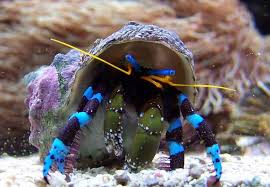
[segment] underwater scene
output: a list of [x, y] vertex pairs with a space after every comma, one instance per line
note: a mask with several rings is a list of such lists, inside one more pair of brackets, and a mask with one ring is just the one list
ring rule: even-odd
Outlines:
[[109, 187], [113, 186], [148, 187], [221, 187], [270, 187], [270, 0], [69, 0], [0, 0], [0, 187]]

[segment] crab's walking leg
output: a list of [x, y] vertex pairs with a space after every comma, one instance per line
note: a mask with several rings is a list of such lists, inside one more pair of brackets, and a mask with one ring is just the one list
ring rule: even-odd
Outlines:
[[91, 121], [95, 114], [99, 105], [102, 101], [103, 97], [100, 92], [93, 94], [92, 88], [90, 87], [85, 91], [82, 102], [87, 103], [81, 105], [85, 105], [82, 111], [77, 112], [72, 115], [71, 116], [68, 121], [64, 128], [55, 139], [52, 145], [52, 147], [50, 151], [46, 157], [44, 161], [44, 167], [43, 172], [44, 178], [48, 183], [47, 177], [48, 173], [51, 168], [54, 161], [56, 162], [57, 167], [62, 174], [64, 171], [64, 162], [66, 157], [70, 150], [70, 146], [72, 143], [77, 132], [83, 127]]
[[182, 144], [182, 124], [180, 118], [180, 111], [177, 98], [177, 90], [170, 88], [172, 87], [167, 87], [162, 91], [163, 111], [165, 120], [169, 123], [169, 127], [167, 130], [166, 135], [166, 139], [168, 146], [170, 157], [170, 163], [169, 167], [167, 163], [163, 164], [165, 166], [160, 168], [169, 169], [184, 168], [184, 148]]
[[86, 104], [82, 111], [83, 112], [77, 112], [71, 115], [66, 126], [65, 126], [63, 131], [59, 134], [58, 139], [60, 139], [65, 145], [70, 146], [74, 138], [76, 133], [79, 129], [83, 127], [91, 121], [97, 110], [97, 109], [103, 98], [101, 94], [102, 93], [95, 93]]
[[151, 163], [152, 160], [156, 153], [160, 143], [161, 135], [163, 128], [163, 121], [159, 98], [150, 101], [145, 105], [144, 109], [140, 115], [138, 122], [138, 125], [135, 136], [133, 140], [133, 144], [131, 148], [128, 152], [126, 158], [126, 164], [128, 168], [137, 170], [136, 169]]
[[123, 142], [122, 133], [123, 135], [122, 117], [124, 110], [124, 106], [123, 91], [120, 86], [113, 91], [106, 106], [106, 111], [104, 123], [104, 135], [106, 148], [109, 153], [113, 152], [116, 157], [121, 157], [123, 152]]
[[93, 94], [93, 90], [92, 86], [89, 86], [84, 92], [83, 96], [77, 109], [77, 112], [82, 112], [84, 108], [88, 101], [92, 98]]
[[182, 93], [178, 95], [178, 100], [180, 105], [180, 109], [183, 116], [196, 130], [202, 140], [204, 141], [207, 148], [207, 153], [211, 156], [214, 166], [216, 173], [216, 179], [219, 180], [221, 176], [222, 172], [222, 167], [220, 155], [220, 151], [219, 147], [211, 130], [209, 126], [206, 122], [200, 115], [196, 113], [188, 98]]
[[[65, 165], [64, 169], [65, 174], [68, 174], [73, 172], [73, 169], [76, 162], [76, 160], [78, 157], [80, 144], [81, 134], [81, 129], [77, 131], [75, 136], [70, 146], [70, 149], [68, 154], [65, 160], [64, 165]], [[92, 86], [90, 86], [84, 91], [83, 96], [78, 106], [77, 111], [78, 112], [82, 112], [84, 108], [87, 103], [91, 98], [93, 95], [93, 90]]]
[[170, 157], [170, 169], [183, 168], [184, 166], [184, 147], [182, 144], [182, 126], [180, 118], [177, 118], [173, 120], [172, 119], [169, 128], [167, 129], [166, 136], [166, 140], [168, 144], [169, 151]]

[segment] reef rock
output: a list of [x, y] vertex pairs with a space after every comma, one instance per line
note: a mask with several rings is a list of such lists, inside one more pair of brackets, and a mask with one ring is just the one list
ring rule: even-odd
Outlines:
[[[31, 124], [31, 133], [29, 139], [31, 143], [37, 147], [40, 147], [40, 143], [44, 143], [39, 136], [46, 137], [45, 133], [46, 129], [50, 132], [55, 132], [55, 124], [47, 123], [46, 122], [46, 126], [40, 125], [45, 122], [42, 120], [50, 120], [44, 117], [44, 116], [54, 112], [66, 98], [67, 92], [75, 76], [75, 71], [79, 69], [82, 61], [80, 53], [77, 51], [72, 50], [66, 54], [59, 54], [54, 57], [53, 63], [49, 66], [42, 66], [36, 71], [30, 73], [25, 76], [24, 80], [27, 85], [27, 96], [25, 100], [25, 104], [29, 111], [29, 120]], [[52, 134], [48, 136], [52, 137]]]

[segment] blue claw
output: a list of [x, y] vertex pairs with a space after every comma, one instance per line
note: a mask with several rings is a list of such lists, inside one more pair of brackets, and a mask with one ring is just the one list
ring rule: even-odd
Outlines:
[[207, 147], [207, 154], [212, 158], [212, 162], [213, 162], [216, 173], [216, 176], [217, 180], [220, 180], [222, 173], [222, 167], [220, 155], [220, 149], [218, 145], [219, 144], [215, 144], [209, 147]]
[[44, 160], [43, 172], [44, 180], [49, 184], [47, 177], [49, 175], [49, 171], [51, 168], [54, 161], [55, 161], [57, 168], [61, 173], [64, 173], [64, 164], [65, 158], [67, 155], [69, 151], [69, 147], [64, 144], [60, 139], [56, 138], [55, 139], [54, 141], [53, 141], [51, 149], [48, 154]]

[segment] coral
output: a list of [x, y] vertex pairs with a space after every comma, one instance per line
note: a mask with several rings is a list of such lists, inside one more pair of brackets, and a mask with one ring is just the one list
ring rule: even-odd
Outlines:
[[[262, 38], [254, 28], [250, 14], [246, 11], [245, 7], [235, 0], [221, 1], [201, 0], [203, 1], [186, 1], [182, 0], [172, 1], [165, 1], [170, 4], [176, 11], [177, 16], [182, 16], [181, 21], [189, 21], [189, 28], [179, 29], [179, 33], [193, 53], [195, 58], [196, 65], [195, 67], [198, 79], [211, 84], [226, 85], [238, 90], [237, 95], [231, 96], [214, 89], [201, 89], [199, 96], [199, 107], [201, 104], [204, 114], [215, 113], [219, 112], [223, 110], [224, 103], [232, 101], [236, 103], [236, 99], [242, 98], [246, 92], [249, 92], [252, 85], [256, 85], [259, 80], [264, 81], [269, 80], [269, 64], [263, 60], [262, 55], [265, 55]], [[173, 19], [171, 25], [163, 19], [161, 23], [174, 29], [177, 22]], [[188, 26], [188, 23], [181, 23]], [[181, 28], [179, 24], [177, 28]]]

